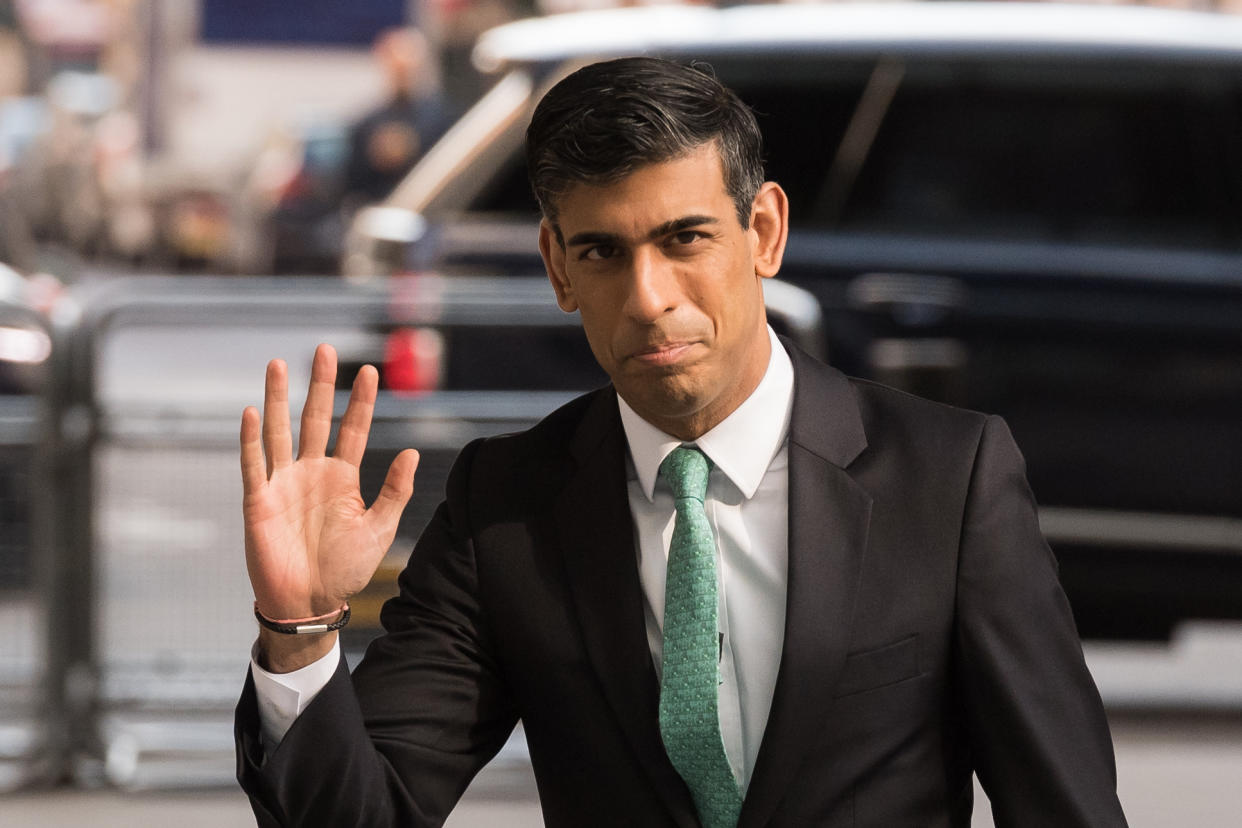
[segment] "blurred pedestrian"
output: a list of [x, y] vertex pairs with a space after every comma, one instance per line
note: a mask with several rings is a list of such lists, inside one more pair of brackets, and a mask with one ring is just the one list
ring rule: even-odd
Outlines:
[[354, 208], [379, 201], [386, 197], [421, 156], [449, 128], [452, 114], [437, 90], [428, 61], [428, 48], [425, 38], [417, 28], [407, 27], [388, 30], [378, 36], [373, 47], [373, 52], [383, 72], [386, 89], [385, 99], [380, 105], [363, 116], [351, 129], [344, 187], [347, 206]]

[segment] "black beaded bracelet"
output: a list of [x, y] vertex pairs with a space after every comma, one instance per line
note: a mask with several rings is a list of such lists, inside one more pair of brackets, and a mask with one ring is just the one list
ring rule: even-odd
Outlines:
[[341, 629], [349, 622], [351, 611], [347, 603], [338, 611], [339, 615], [334, 621], [328, 622], [332, 614], [312, 618], [283, 621], [274, 620], [267, 617], [260, 611], [256, 602], [254, 609], [254, 614], [260, 626], [277, 633], [293, 635], [312, 634], [319, 634]]

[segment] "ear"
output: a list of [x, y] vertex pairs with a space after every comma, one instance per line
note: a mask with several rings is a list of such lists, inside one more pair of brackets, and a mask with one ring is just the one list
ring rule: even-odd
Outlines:
[[540, 224], [539, 235], [539, 248], [549, 280], [555, 293], [558, 306], [567, 313], [577, 310], [578, 306], [565, 270], [566, 252], [559, 239], [557, 231], [547, 219], [543, 219]]
[[754, 266], [757, 275], [766, 278], [774, 276], [779, 272], [787, 239], [788, 229], [788, 199], [782, 188], [773, 181], [763, 183], [753, 202], [750, 221], [750, 232], [752, 237]]

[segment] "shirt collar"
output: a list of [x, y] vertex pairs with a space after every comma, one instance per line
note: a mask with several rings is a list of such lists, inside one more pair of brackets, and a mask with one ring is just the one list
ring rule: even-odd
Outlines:
[[[694, 442], [748, 499], [752, 497], [786, 439], [792, 407], [794, 377], [790, 358], [769, 325], [770, 357], [764, 377], [750, 396], [720, 423]], [[620, 413], [638, 482], [649, 501], [653, 499], [656, 480], [661, 463], [682, 441], [663, 432], [643, 419], [618, 395]]]

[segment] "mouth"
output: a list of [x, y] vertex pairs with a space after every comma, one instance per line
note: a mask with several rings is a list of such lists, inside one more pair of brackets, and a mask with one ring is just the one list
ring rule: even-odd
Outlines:
[[675, 365], [683, 359], [696, 343], [690, 342], [667, 342], [648, 346], [634, 352], [630, 357], [644, 365], [659, 367]]

